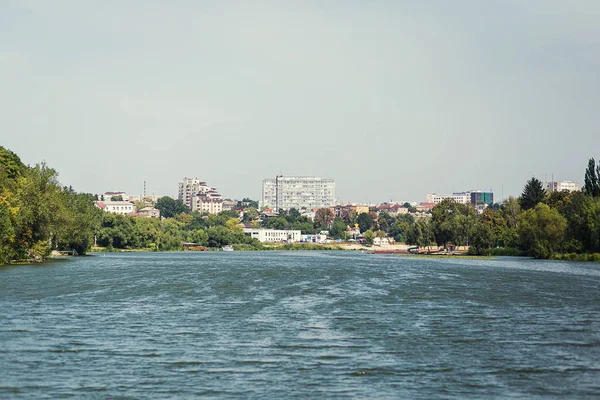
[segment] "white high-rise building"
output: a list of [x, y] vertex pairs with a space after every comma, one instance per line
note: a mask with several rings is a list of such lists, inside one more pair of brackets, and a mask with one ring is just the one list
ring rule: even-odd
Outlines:
[[335, 181], [332, 179], [327, 179], [318, 177], [282, 176], [278, 176], [274, 179], [265, 179], [263, 182], [262, 205], [266, 207], [273, 208], [277, 211], [282, 210], [288, 210], [292, 208], [299, 210], [303, 208], [309, 210], [315, 208], [331, 207], [335, 205]]
[[197, 179], [185, 178], [179, 184], [178, 199], [182, 201], [191, 211], [206, 212], [212, 214], [219, 214], [222, 210], [222, 204], [223, 200], [216, 188], [208, 186], [206, 182]]

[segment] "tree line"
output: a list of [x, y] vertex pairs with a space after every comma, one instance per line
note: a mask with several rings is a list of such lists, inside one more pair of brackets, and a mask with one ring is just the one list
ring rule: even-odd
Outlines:
[[511, 197], [500, 204], [495, 204], [485, 210], [479, 216], [471, 205], [458, 204], [450, 200], [445, 200], [433, 208], [431, 218], [417, 220], [410, 228], [406, 243], [424, 247], [435, 245], [447, 247], [450, 243], [457, 246], [469, 245], [469, 253], [479, 255], [492, 254], [523, 255], [545, 259], [552, 258], [600, 260], [600, 228], [600, 165], [596, 165], [595, 160], [590, 158], [585, 174], [585, 184], [581, 191], [570, 192], [564, 191], [546, 192], [541, 181], [533, 177], [525, 185], [520, 198]]
[[393, 216], [384, 212], [355, 213], [347, 210], [337, 217], [331, 209], [319, 209], [312, 220], [296, 209], [282, 210], [276, 215], [261, 219], [256, 202], [246, 198], [237, 203], [244, 212], [240, 222], [238, 211], [224, 211], [216, 215], [193, 213], [180, 201], [164, 196], [155, 205], [165, 219], [140, 218], [106, 213], [94, 206], [94, 195], [75, 192], [72, 188], [59, 185], [57, 172], [43, 163], [26, 167], [15, 153], [0, 146], [0, 265], [16, 260], [42, 260], [54, 250], [67, 250], [85, 254], [93, 244], [111, 249], [181, 250], [185, 241], [213, 248], [235, 243], [242, 248], [262, 249], [262, 244], [244, 234], [241, 222], [256, 227], [300, 230], [305, 235], [327, 230], [333, 239], [348, 239], [348, 228], [357, 227], [367, 240], [372, 242], [374, 237], [393, 237], [396, 241], [422, 247], [433, 246], [469, 246], [471, 254], [490, 254], [525, 255], [539, 258], [600, 259], [600, 228], [600, 167], [593, 158], [589, 160], [584, 177], [584, 187], [578, 192], [546, 192], [541, 181], [532, 177], [526, 184], [519, 198], [510, 198], [492, 205], [479, 214], [472, 205], [445, 200], [432, 209], [430, 216], [414, 218], [411, 214]]
[[64, 187], [59, 184], [57, 172], [42, 162], [32, 167], [24, 165], [16, 154], [0, 146], [0, 264], [5, 264], [15, 260], [42, 260], [49, 255], [52, 250], [64, 250], [75, 251], [82, 255], [89, 250], [92, 243], [95, 230], [99, 225], [102, 218], [102, 212], [93, 205], [93, 196], [89, 194], [77, 193], [70, 187]]

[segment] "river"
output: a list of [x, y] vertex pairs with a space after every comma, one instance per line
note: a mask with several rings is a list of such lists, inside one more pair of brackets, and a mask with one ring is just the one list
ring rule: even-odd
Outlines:
[[600, 398], [600, 264], [507, 258], [481, 259], [428, 258], [346, 252], [287, 252], [105, 253], [36, 265], [0, 267], [0, 398], [253, 398], [257, 399], [312, 398], [426, 399], [483, 398]]

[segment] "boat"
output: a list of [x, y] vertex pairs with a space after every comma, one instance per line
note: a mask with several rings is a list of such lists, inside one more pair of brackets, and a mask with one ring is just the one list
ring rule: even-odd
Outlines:
[[222, 247], [222, 251], [234, 251], [234, 250], [233, 246], [229, 245], [227, 245]]

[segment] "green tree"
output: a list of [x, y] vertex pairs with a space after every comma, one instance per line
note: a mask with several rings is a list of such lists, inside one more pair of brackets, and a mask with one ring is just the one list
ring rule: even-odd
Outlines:
[[372, 245], [376, 236], [374, 232], [370, 229], [369, 229], [365, 231], [363, 235], [364, 235], [365, 239], [367, 245]]
[[188, 241], [192, 243], [195, 243], [201, 246], [208, 246], [208, 241], [209, 237], [207, 233], [203, 230], [201, 229], [196, 229], [198, 230], [191, 231], [188, 236]]
[[357, 224], [358, 222], [360, 232], [363, 233], [372, 228], [373, 226], [373, 221], [371, 216], [367, 213], [362, 213], [358, 215], [357, 220]]
[[119, 196], [111, 196], [110, 200], [113, 201], [123, 201], [123, 199], [122, 195], [117, 195]]
[[331, 228], [329, 229], [329, 233], [331, 237], [338, 239], [343, 238], [341, 239], [345, 239], [346, 228], [346, 224], [344, 222], [340, 217], [336, 217], [333, 222]]
[[377, 220], [377, 224], [380, 230], [386, 231], [386, 232], [390, 231], [391, 228], [395, 222], [395, 218], [390, 215], [390, 214], [386, 212], [382, 212], [378, 215]]
[[585, 173], [584, 180], [584, 192], [588, 195], [595, 197], [600, 196], [600, 163], [597, 167], [594, 158], [590, 158], [588, 162], [588, 166]]
[[333, 211], [329, 208], [321, 208], [316, 211], [314, 219], [314, 224], [316, 228], [326, 229], [325, 230], [329, 229], [334, 219], [334, 215]]
[[428, 247], [435, 243], [434, 232], [433, 234], [432, 224], [425, 219], [424, 218], [420, 218], [412, 225], [407, 235], [406, 243], [410, 245], [415, 245], [419, 247]]
[[476, 212], [473, 206], [469, 204], [461, 204], [457, 203], [451, 199], [445, 199], [433, 208], [431, 222], [436, 243], [445, 247], [451, 242], [458, 246], [468, 245], [470, 237], [476, 218]]
[[245, 210], [243, 216], [243, 221], [245, 222], [249, 222], [254, 220], [258, 218], [259, 216], [258, 211], [254, 208], [250, 207]]
[[505, 219], [508, 228], [515, 228], [517, 225], [517, 220], [519, 215], [521, 211], [521, 207], [518, 200], [511, 196], [503, 202], [500, 209], [502, 217]]
[[521, 195], [519, 199], [519, 204], [523, 210], [528, 210], [534, 208], [536, 205], [544, 200], [546, 192], [541, 181], [540, 181], [533, 176], [526, 184]]
[[157, 201], [155, 206], [160, 212], [161, 217], [168, 218], [173, 218], [177, 215], [181, 213], [186, 213], [190, 211], [186, 206], [181, 200], [176, 200], [168, 196], [164, 196]]
[[549, 258], [560, 249], [561, 245], [564, 240], [567, 223], [565, 218], [559, 214], [557, 210], [553, 209], [542, 203], [538, 203], [533, 209], [529, 209], [519, 216], [519, 222], [517, 230], [519, 235], [521, 249], [527, 254], [531, 255], [537, 258]]

